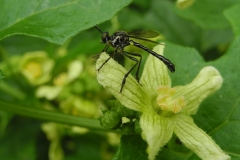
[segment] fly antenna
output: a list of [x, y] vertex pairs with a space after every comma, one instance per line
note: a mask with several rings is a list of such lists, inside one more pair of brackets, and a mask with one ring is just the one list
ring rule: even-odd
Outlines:
[[93, 26], [100, 32], [103, 34], [103, 33], [97, 25]]

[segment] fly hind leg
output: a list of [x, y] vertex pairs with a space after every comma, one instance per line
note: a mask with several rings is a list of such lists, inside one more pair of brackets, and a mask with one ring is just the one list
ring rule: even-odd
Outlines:
[[[136, 79], [139, 83], [139, 79], [138, 74], [140, 65], [141, 59], [142, 58], [140, 54], [125, 52], [126, 51], [122, 51], [122, 54], [128, 58], [136, 62], [124, 76], [124, 78], [123, 78], [120, 90], [119, 94], [120, 93], [121, 93], [126, 82], [126, 80], [129, 75], [134, 68], [138, 65], [137, 71], [136, 74]], [[139, 60], [132, 56], [136, 56], [140, 57], [140, 60]]]
[[[135, 76], [138, 83], [140, 79], [139, 78], [139, 72], [142, 59], [142, 56], [140, 54], [136, 53], [130, 53], [125, 51], [125, 53], [132, 56], [136, 56], [140, 58], [140, 59], [136, 61], [136, 60], [133, 61], [137, 62], [138, 66], [137, 67], [136, 75]], [[128, 56], [128, 58], [129, 58], [129, 57]], [[132, 58], [132, 60], [133, 60], [133, 59]]]

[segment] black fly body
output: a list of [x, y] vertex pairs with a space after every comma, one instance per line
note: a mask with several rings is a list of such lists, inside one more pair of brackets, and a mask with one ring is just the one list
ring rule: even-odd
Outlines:
[[[111, 56], [96, 70], [98, 71], [108, 62], [110, 58], [119, 53], [120, 53], [126, 57], [136, 62], [124, 76], [120, 90], [120, 94], [121, 93], [125, 84], [126, 80], [128, 76], [135, 67], [137, 66], [136, 77], [137, 82], [139, 82], [139, 70], [142, 58], [141, 54], [135, 53], [130, 53], [123, 50], [127, 46], [132, 45], [142, 49], [151, 54], [163, 62], [168, 68], [171, 72], [175, 72], [175, 67], [173, 63], [168, 59], [161, 55], [160, 55], [146, 47], [132, 40], [131, 38], [139, 39], [159, 44], [146, 38], [153, 38], [158, 36], [159, 35], [157, 32], [151, 31], [146, 30], [144, 31], [133, 32], [127, 33], [123, 31], [119, 31], [115, 32], [111, 37], [108, 32], [102, 32], [98, 26], [94, 27], [101, 32], [102, 36], [101, 35], [102, 43], [106, 44], [103, 50], [98, 54], [95, 56], [97, 57], [103, 52], [107, 52], [107, 51], [110, 45], [111, 46], [115, 49], [113, 54], [109, 55]], [[137, 58], [135, 57], [139, 57], [139, 61]]]

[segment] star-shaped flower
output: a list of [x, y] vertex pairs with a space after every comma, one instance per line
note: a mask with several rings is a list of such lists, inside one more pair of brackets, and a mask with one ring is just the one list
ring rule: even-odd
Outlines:
[[[202, 159], [213, 160], [213, 159], [222, 160], [231, 159], [228, 155], [224, 153], [216, 143], [205, 132], [195, 125], [191, 116], [196, 113], [201, 102], [208, 96], [213, 93], [221, 87], [223, 80], [220, 74], [215, 68], [210, 66], [203, 68], [194, 80], [190, 84], [183, 86], [178, 86], [171, 88], [171, 81], [166, 66], [156, 58], [150, 55], [147, 60], [140, 81], [140, 85], [130, 74], [121, 93], [119, 93], [123, 78], [127, 71], [120, 65], [111, 58], [101, 69], [97, 74], [98, 82], [113, 94], [121, 104], [128, 108], [142, 113], [140, 117], [140, 125], [142, 129], [142, 138], [147, 142], [148, 146], [147, 150], [149, 159], [153, 160], [158, 152], [171, 138], [174, 132], [184, 145], [190, 149]], [[102, 53], [96, 64], [97, 70], [109, 56], [106, 53]], [[158, 45], [153, 50], [159, 54], [163, 54], [164, 45]]]

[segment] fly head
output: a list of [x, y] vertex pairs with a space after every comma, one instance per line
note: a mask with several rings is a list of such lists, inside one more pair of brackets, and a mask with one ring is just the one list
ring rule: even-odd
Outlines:
[[105, 43], [105, 44], [111, 39], [109, 35], [109, 32], [103, 32], [101, 38], [103, 43]]

